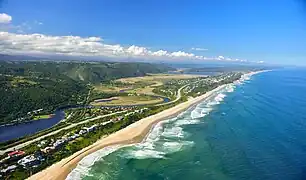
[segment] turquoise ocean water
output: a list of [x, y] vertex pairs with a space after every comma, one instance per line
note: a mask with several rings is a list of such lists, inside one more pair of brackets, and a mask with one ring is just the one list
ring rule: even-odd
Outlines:
[[228, 86], [223, 90], [214, 94], [211, 98], [189, 109], [178, 116], [158, 124], [152, 130], [144, 142], [126, 147], [109, 147], [92, 154], [82, 160], [77, 167], [67, 178], [89, 180], [101, 179], [114, 180], [165, 180], [183, 180], [187, 179], [198, 180], [235, 180], [250, 179], [259, 180], [266, 179], [285, 180], [306, 179], [306, 69], [283, 69], [257, 74], [249, 78], [245, 78], [243, 83], [236, 83]]

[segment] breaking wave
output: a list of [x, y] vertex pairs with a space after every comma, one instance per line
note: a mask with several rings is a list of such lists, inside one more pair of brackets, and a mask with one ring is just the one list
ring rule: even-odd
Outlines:
[[104, 157], [113, 152], [117, 150], [123, 146], [114, 146], [106, 147], [91, 154], [82, 159], [78, 164], [76, 168], [71, 171], [67, 177], [66, 180], [77, 180], [82, 178], [82, 176], [91, 176], [91, 173], [90, 175], [89, 171], [94, 164], [94, 163], [98, 161], [103, 160], [103, 156]]

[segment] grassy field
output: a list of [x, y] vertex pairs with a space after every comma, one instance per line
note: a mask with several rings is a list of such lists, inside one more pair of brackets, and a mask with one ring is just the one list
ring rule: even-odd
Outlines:
[[120, 90], [126, 89], [130, 89], [134, 87], [126, 86], [116, 86], [101, 84], [97, 85], [95, 87], [96, 92], [97, 91], [109, 93], [116, 93], [120, 92]]
[[34, 120], [45, 119], [50, 118], [50, 115], [36, 115], [38, 116], [34, 116], [33, 119]]
[[152, 104], [164, 102], [162, 98], [156, 98], [151, 96], [156, 94], [152, 91], [157, 87], [162, 86], [166, 82], [175, 79], [179, 80], [180, 79], [189, 79], [199, 77], [194, 75], [172, 74], [149, 74], [151, 75], [141, 77], [137, 77], [125, 78], [118, 79], [109, 84], [100, 84], [95, 86], [95, 91], [99, 92], [110, 93], [118, 93], [123, 92], [128, 93], [134, 96], [126, 96], [126, 94], [122, 96], [119, 95], [117, 100], [114, 100], [106, 102], [92, 102], [91, 105], [95, 105], [99, 106], [104, 105], [127, 105]]
[[139, 95], [141, 96], [134, 95], [136, 96], [121, 96], [117, 97], [117, 99], [111, 101], [105, 102], [93, 102], [90, 104], [96, 106], [111, 105], [132, 105], [149, 104], [154, 104], [163, 102], [163, 99], [161, 98], [149, 96]]
[[26, 77], [19, 76], [13, 77], [13, 80], [11, 81], [11, 85], [14, 87], [16, 87], [21, 84], [25, 84], [34, 85], [38, 83], [36, 82], [35, 82], [25, 78]]
[[195, 75], [179, 74], [149, 74], [151, 75], [140, 77], [123, 78], [116, 80], [116, 81], [124, 83], [133, 84], [139, 82], [150, 82], [153, 84], [162, 85], [163, 83], [163, 81], [173, 79], [187, 79], [199, 77], [200, 76]]
[[145, 94], [154, 95], [153, 90], [155, 88], [164, 84], [164, 82], [174, 79], [189, 79], [198, 77], [200, 76], [193, 75], [175, 74], [176, 75], [170, 74], [149, 74], [151, 75], [141, 77], [123, 78], [116, 80], [116, 82], [120, 82], [126, 84], [132, 84], [130, 85], [137, 84], [142, 84], [140, 83], [146, 84], [148, 84], [143, 87], [139, 87], [135, 88], [133, 90], [125, 91], [127, 92], [141, 94]]
[[143, 88], [138, 88], [131, 90], [125, 91], [128, 93], [145, 94], [150, 95], [156, 95], [156, 94], [152, 92], [154, 88], [155, 87], [149, 86], [147, 86]]

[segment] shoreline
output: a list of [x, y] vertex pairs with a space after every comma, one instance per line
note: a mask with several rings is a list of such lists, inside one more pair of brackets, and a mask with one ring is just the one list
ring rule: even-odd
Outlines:
[[[158, 113], [142, 119], [128, 126], [127, 127], [107, 136], [99, 140], [93, 144], [56, 163], [45, 169], [33, 175], [28, 178], [29, 180], [40, 179], [44, 179], [51, 180], [55, 179], [64, 180], [69, 174], [78, 164], [81, 160], [92, 153], [97, 151], [106, 147], [117, 145], [121, 146], [130, 145], [143, 142], [154, 126], [161, 121], [168, 119], [180, 113], [193, 106], [210, 97], [216, 92], [224, 88], [229, 84], [224, 84], [202, 95], [179, 104], [175, 106]], [[255, 72], [252, 72], [242, 75], [241, 79], [260, 73], [266, 71], [259, 71]]]

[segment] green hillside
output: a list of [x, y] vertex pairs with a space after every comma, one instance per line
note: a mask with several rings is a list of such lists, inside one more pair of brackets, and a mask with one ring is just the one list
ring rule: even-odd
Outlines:
[[87, 95], [91, 84], [106, 82], [110, 80], [125, 77], [143, 76], [147, 73], [162, 73], [172, 69], [162, 65], [143, 63], [110, 63], [106, 62], [96, 63], [59, 62], [48, 62], [2, 61], [0, 64], [0, 98], [2, 101], [0, 105], [0, 124], [12, 122], [12, 120], [23, 118], [30, 118], [26, 114], [31, 111], [38, 109], [43, 109], [43, 113], [52, 113], [57, 107], [73, 104], [81, 104], [86, 103]]

